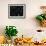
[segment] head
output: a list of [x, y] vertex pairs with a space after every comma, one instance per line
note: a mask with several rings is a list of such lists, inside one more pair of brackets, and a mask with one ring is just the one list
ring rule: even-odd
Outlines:
[[45, 15], [46, 13], [46, 6], [41, 6], [40, 8]]

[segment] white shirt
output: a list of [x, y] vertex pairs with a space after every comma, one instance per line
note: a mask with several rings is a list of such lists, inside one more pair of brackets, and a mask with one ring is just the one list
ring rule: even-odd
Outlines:
[[33, 41], [35, 41], [42, 42], [40, 41], [44, 38], [46, 38], [46, 31], [41, 31], [43, 32], [37, 32], [34, 34]]

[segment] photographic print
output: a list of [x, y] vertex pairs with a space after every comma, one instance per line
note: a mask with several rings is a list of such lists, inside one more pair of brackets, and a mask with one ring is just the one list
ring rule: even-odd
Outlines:
[[26, 5], [24, 4], [8, 4], [8, 18], [15, 19], [24, 19], [26, 16]]

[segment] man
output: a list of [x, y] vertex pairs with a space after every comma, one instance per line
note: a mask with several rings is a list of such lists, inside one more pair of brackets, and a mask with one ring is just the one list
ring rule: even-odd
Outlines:
[[40, 9], [42, 10], [42, 14], [41, 14], [37, 16], [36, 15], [36, 19], [40, 21], [40, 24], [44, 27], [46, 27], [46, 6], [41, 6]]

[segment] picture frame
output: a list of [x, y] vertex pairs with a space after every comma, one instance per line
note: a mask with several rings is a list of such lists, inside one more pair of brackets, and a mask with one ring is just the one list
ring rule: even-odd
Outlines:
[[8, 4], [8, 18], [11, 19], [24, 19], [26, 16], [26, 4]]

